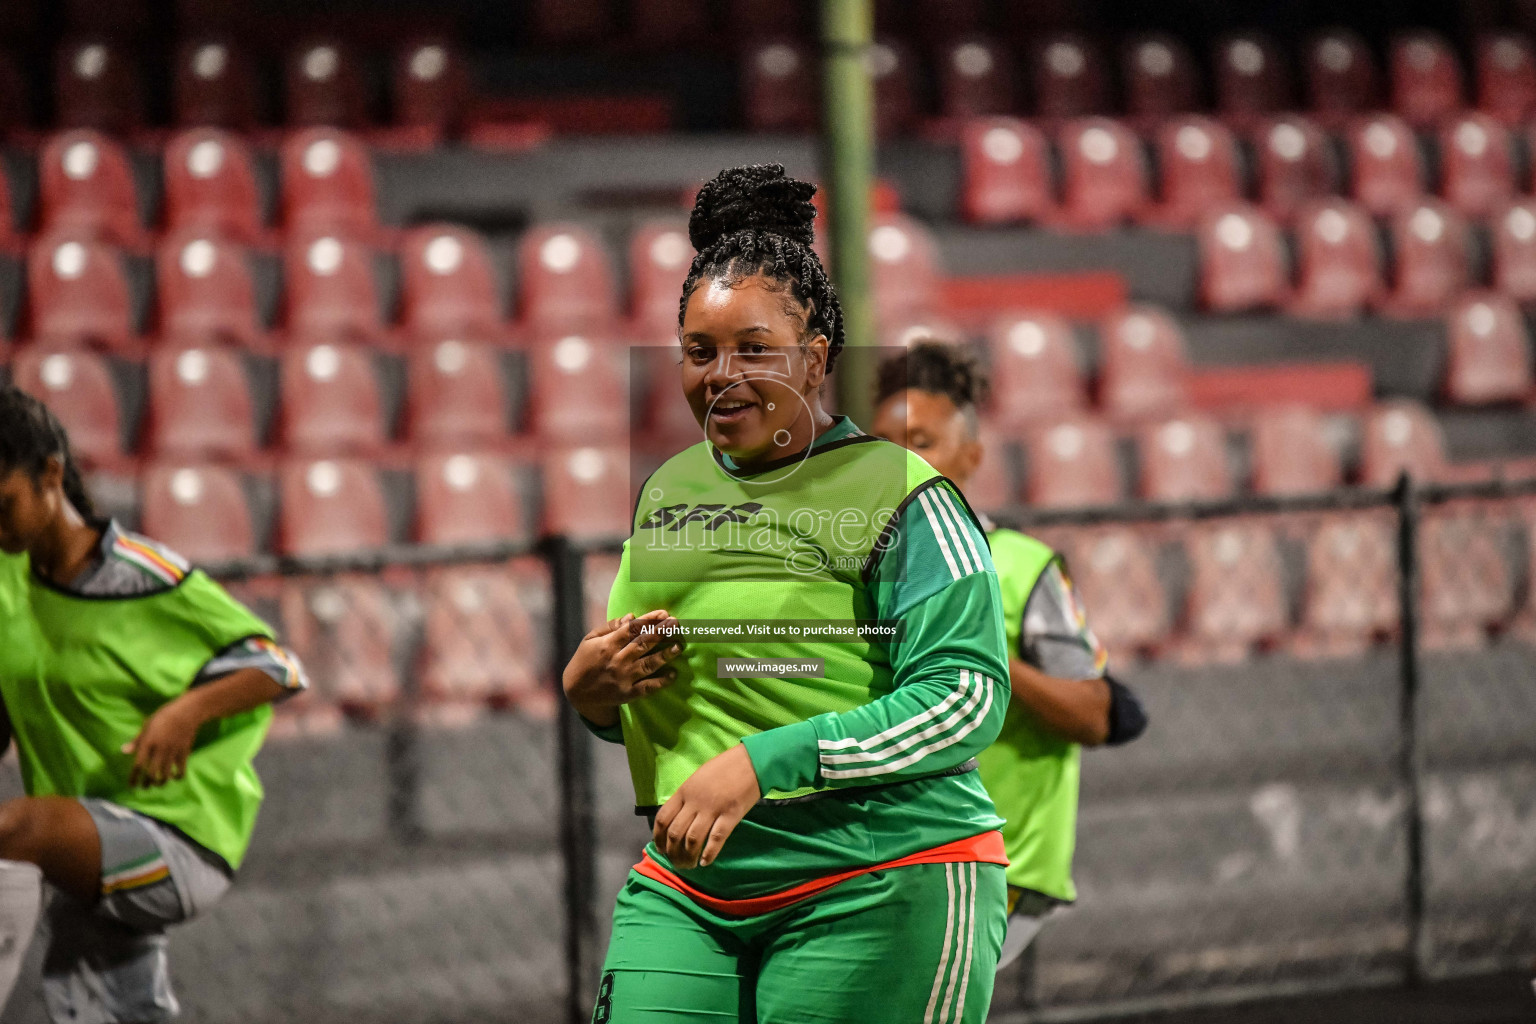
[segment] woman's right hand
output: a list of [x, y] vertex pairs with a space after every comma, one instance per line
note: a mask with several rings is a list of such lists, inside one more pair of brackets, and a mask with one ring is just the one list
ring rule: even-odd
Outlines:
[[584, 718], [602, 728], [618, 723], [618, 707], [656, 692], [676, 677], [676, 671], [667, 664], [683, 651], [681, 638], [658, 637], [657, 633], [678, 625], [664, 610], [655, 610], [640, 616], [626, 615], [595, 628], [585, 635], [563, 673], [562, 684], [567, 699]]

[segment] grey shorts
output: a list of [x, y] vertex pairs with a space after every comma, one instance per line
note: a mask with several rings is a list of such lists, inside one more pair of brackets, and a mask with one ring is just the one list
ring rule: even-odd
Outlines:
[[200, 848], [161, 823], [105, 800], [80, 798], [97, 827], [102, 850], [101, 895], [93, 906], [54, 890], [42, 923], [48, 944], [43, 969], [43, 992], [50, 1019], [58, 1024], [155, 1024], [175, 1018], [179, 1007], [170, 986], [165, 927], [186, 921], [218, 900], [230, 886], [230, 877]]

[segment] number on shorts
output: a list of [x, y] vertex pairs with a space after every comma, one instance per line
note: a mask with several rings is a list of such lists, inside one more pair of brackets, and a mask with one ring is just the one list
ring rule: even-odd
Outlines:
[[610, 1024], [612, 1010], [612, 995], [614, 980], [614, 974], [611, 970], [603, 974], [598, 993], [596, 1006], [592, 1020], [592, 1024]]

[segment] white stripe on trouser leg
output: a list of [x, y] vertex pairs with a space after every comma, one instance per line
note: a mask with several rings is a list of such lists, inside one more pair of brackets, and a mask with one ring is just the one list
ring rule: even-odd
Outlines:
[[941, 998], [941, 1006], [937, 1024], [944, 1024], [947, 1016], [952, 1022], [953, 1017], [949, 1015], [949, 1007], [957, 991], [959, 982], [958, 974], [965, 947], [965, 938], [969, 923], [969, 908], [970, 894], [966, 883], [967, 879], [963, 864], [955, 864], [955, 871], [959, 896], [957, 901], [958, 913], [953, 955], [951, 956], [945, 994]]
[[933, 987], [922, 1024], [933, 1024], [933, 1017], [948, 963], [951, 938], [953, 934], [955, 906], [955, 888], [952, 864], [945, 864], [945, 879], [948, 892], [945, 933]]
[[34, 864], [0, 859], [0, 1008], [4, 1007], [14, 987], [36, 927], [41, 905], [43, 879], [40, 871]]
[[954, 1018], [955, 1024], [963, 1022], [966, 994], [976, 941], [976, 922], [975, 917], [977, 870], [977, 864], [972, 861], [969, 865], [970, 897], [970, 925], [967, 935], [967, 942], [961, 984], [956, 1004], [956, 1010]]

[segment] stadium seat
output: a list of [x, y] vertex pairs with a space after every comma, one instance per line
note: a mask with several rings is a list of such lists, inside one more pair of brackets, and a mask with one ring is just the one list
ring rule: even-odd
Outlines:
[[[12, 200], [10, 183], [5, 174], [0, 171], [0, 253], [11, 254], [19, 253], [23, 248], [23, 241], [17, 230], [15, 212]], [[0, 132], [5, 129], [0, 125]], [[4, 83], [0, 83], [2, 89]]]
[[940, 66], [938, 76], [941, 114], [948, 117], [965, 118], [1007, 115], [1015, 109], [1014, 66], [1008, 50], [997, 41], [984, 36], [967, 36], [958, 38], [944, 46], [936, 59]]
[[1201, 219], [1197, 236], [1200, 258], [1200, 300], [1205, 309], [1218, 312], [1235, 312], [1276, 306], [1287, 298], [1289, 290], [1285, 252], [1278, 227], [1264, 212], [1253, 206], [1238, 204], [1212, 209]]
[[317, 698], [334, 702], [350, 715], [368, 721], [380, 719], [400, 699], [401, 685], [394, 655], [407, 623], [393, 593], [374, 576], [346, 574], [332, 577], [290, 577], [284, 581], [280, 598], [285, 640], [305, 666]]
[[426, 342], [453, 337], [498, 342], [503, 335], [499, 289], [484, 240], [472, 231], [449, 224], [430, 224], [411, 229], [402, 235], [399, 251], [401, 282], [401, 324], [413, 337]]
[[1424, 169], [1417, 142], [1410, 126], [1399, 117], [1389, 114], [1376, 114], [1351, 123], [1346, 140], [1351, 170], [1351, 196], [1369, 212], [1376, 215], [1387, 215], [1416, 203], [1424, 191]]
[[233, 38], [219, 34], [203, 34], [184, 40], [177, 46], [173, 74], [174, 123], [187, 127], [215, 127], [239, 131], [250, 131], [259, 121], [259, 107], [255, 73], [249, 56]]
[[520, 320], [534, 333], [547, 335], [564, 331], [607, 330], [617, 317], [618, 305], [608, 254], [596, 237], [584, 228], [570, 224], [548, 224], [527, 231], [519, 244], [517, 255]]
[[888, 214], [874, 218], [868, 239], [868, 250], [871, 258], [872, 288], [876, 315], [882, 322], [903, 318], [915, 313], [925, 314], [938, 304], [940, 268], [936, 244], [927, 228], [915, 219], [902, 214]]
[[1250, 434], [1250, 463], [1252, 471], [1252, 489], [1257, 494], [1274, 496], [1325, 492], [1339, 487], [1343, 479], [1339, 455], [1328, 439], [1322, 417], [1314, 410], [1305, 406], [1263, 407], [1254, 414]]
[[438, 568], [426, 574], [424, 635], [419, 667], [423, 699], [431, 703], [449, 704], [486, 702], [499, 707], [512, 706], [541, 692], [542, 666], [537, 656], [541, 648], [518, 582], [503, 566], [476, 566]]
[[399, 48], [394, 55], [390, 79], [393, 123], [398, 127], [415, 129], [422, 134], [422, 142], [437, 143], [460, 126], [469, 97], [468, 72], [462, 56], [449, 39], [433, 36], [414, 39]]
[[283, 225], [289, 234], [325, 231], [351, 234], [365, 241], [374, 241], [379, 233], [371, 162], [368, 152], [356, 138], [337, 129], [321, 127], [298, 132], [288, 137], [279, 152]]
[[1298, 215], [1296, 226], [1298, 261], [1297, 287], [1287, 307], [1295, 315], [1319, 318], [1349, 317], [1377, 301], [1381, 288], [1381, 266], [1374, 225], [1362, 209], [1342, 200], [1326, 200], [1308, 204]]
[[1443, 433], [1432, 412], [1418, 403], [1410, 400], [1393, 400], [1381, 404], [1366, 417], [1361, 444], [1361, 484], [1369, 487], [1386, 488], [1396, 484], [1401, 473], [1406, 471], [1422, 482], [1432, 482], [1443, 476], [1447, 463]]
[[28, 254], [27, 287], [31, 339], [88, 344], [125, 353], [134, 347], [128, 289], [117, 252], [103, 243], [82, 238], [57, 236], [35, 240]]
[[1431, 128], [1462, 106], [1461, 70], [1454, 50], [1444, 38], [1429, 32], [1415, 32], [1393, 39], [1391, 50], [1392, 107], [1415, 127]]
[[1156, 133], [1155, 148], [1160, 169], [1161, 201], [1146, 215], [1149, 221], [1187, 229], [1193, 226], [1213, 204], [1239, 201], [1242, 193], [1236, 141], [1229, 130], [1217, 121], [1204, 117], [1189, 115], [1166, 120]]
[[632, 531], [630, 519], [633, 506], [627, 448], [622, 445], [565, 445], [545, 450], [542, 458], [543, 534], [561, 534], [580, 539], [626, 537]]
[[965, 344], [969, 340], [970, 332], [946, 318], [935, 316], [914, 316], [890, 320], [880, 325], [880, 344], [887, 347], [906, 348], [921, 341], [929, 340], [950, 344]]
[[742, 62], [743, 94], [747, 127], [757, 133], [797, 133], [811, 130], [819, 123], [818, 80], [814, 59], [807, 47], [792, 38], [774, 38], [763, 34], [761, 42], [748, 49]]
[[1506, 207], [1490, 220], [1489, 231], [1491, 238], [1491, 283], [1495, 289], [1522, 303], [1536, 302], [1536, 200], [1523, 199]]
[[87, 36], [66, 40], [55, 53], [53, 79], [56, 122], [62, 128], [86, 128], [121, 135], [139, 128], [143, 122], [142, 95], [138, 70], [130, 53], [104, 36]]
[[1279, 549], [1270, 524], [1261, 518], [1205, 522], [1194, 525], [1184, 534], [1184, 546], [1191, 572], [1183, 617], [1184, 635], [1180, 653], [1186, 661], [1237, 663], [1246, 659], [1254, 645], [1273, 643], [1289, 627], [1288, 605], [1283, 589], [1284, 574]]
[[256, 553], [256, 544], [250, 511], [239, 473], [228, 467], [200, 464], [158, 463], [147, 468], [141, 478], [141, 523], [144, 534], [157, 538], [195, 564], [245, 558]]
[[1499, 209], [1512, 198], [1514, 191], [1513, 157], [1510, 140], [1505, 127], [1488, 114], [1464, 113], [1442, 125], [1439, 136], [1441, 194], [1450, 204], [1469, 217], [1483, 218]]
[[1009, 437], [994, 430], [989, 422], [981, 423], [979, 438], [982, 448], [982, 456], [965, 489], [965, 498], [974, 510], [989, 514], [996, 513], [1019, 502], [1021, 492], [1016, 482], [1012, 454], [1014, 443]]
[[1291, 84], [1284, 57], [1271, 38], [1252, 32], [1228, 36], [1217, 43], [1212, 57], [1215, 73], [1217, 106], [1223, 119], [1235, 125], [1249, 125], [1273, 113], [1291, 108]]
[[1464, 294], [1450, 311], [1447, 326], [1449, 343], [1444, 392], [1449, 401], [1462, 405], [1478, 405], [1522, 400], [1530, 394], [1533, 382], [1529, 334], [1519, 309], [1513, 300], [1496, 292], [1479, 290]]
[[1503, 625], [1513, 608], [1515, 594], [1514, 579], [1509, 568], [1504, 534], [1508, 528], [1501, 509], [1485, 506], [1469, 509], [1441, 506], [1423, 515], [1418, 536], [1422, 570], [1420, 596], [1423, 627], [1419, 638], [1427, 650], [1469, 649], [1483, 645], [1488, 629]]
[[160, 246], [156, 262], [158, 327], [161, 340], [205, 343], [230, 343], [255, 349], [266, 347], [257, 323], [253, 284], [243, 249], [214, 235], [207, 236], [191, 231], [168, 235]]
[[1122, 492], [1115, 438], [1108, 426], [1101, 421], [1084, 418], [1072, 418], [1048, 427], [1035, 428], [1024, 435], [1027, 466], [1026, 495], [1028, 505], [1043, 507], [1068, 507], [1113, 504], [1121, 499]]
[[527, 532], [511, 467], [506, 457], [483, 452], [447, 451], [420, 459], [415, 471], [417, 500], [416, 537], [420, 542], [430, 544], [466, 544], [522, 538]]
[[1064, 225], [1079, 229], [1102, 230], [1139, 216], [1147, 201], [1147, 172], [1139, 140], [1121, 123], [1101, 117], [1069, 122], [1058, 135], [1058, 147], [1064, 165], [1061, 220]]
[[264, 242], [260, 205], [250, 152], [238, 136], [215, 128], [198, 128], [179, 133], [168, 142], [163, 157], [164, 221], [167, 231], [194, 230], [219, 234], [251, 246]]
[[406, 435], [416, 445], [436, 445], [502, 441], [508, 436], [508, 398], [498, 351], [487, 345], [455, 340], [446, 340], [414, 350], [408, 370], [409, 387], [406, 418]]
[[252, 396], [243, 359], [236, 350], [216, 347], [186, 347], [157, 350], [148, 359], [148, 406], [142, 446], [147, 453], [163, 458], [241, 458], [251, 456], [258, 447]]
[[51, 136], [39, 155], [38, 192], [40, 233], [49, 234], [65, 232], [98, 237], [115, 244], [132, 247], [144, 244], [144, 232], [139, 219], [134, 180], [126, 154], [116, 142], [95, 130], [79, 129]]
[[1122, 664], [1159, 646], [1169, 633], [1171, 617], [1168, 598], [1158, 574], [1157, 553], [1150, 541], [1121, 525], [1071, 531], [1057, 546], [1064, 556], [1069, 575], [1085, 607], [1091, 609], [1093, 631], [1100, 641]]
[[1224, 431], [1216, 421], [1199, 414], [1188, 414], [1142, 427], [1137, 434], [1141, 469], [1139, 492], [1143, 498], [1153, 501], [1214, 500], [1230, 496], [1233, 489]]
[[1053, 205], [1049, 144], [1037, 129], [1023, 121], [1011, 117], [968, 120], [962, 132], [961, 145], [962, 184], [961, 214], [969, 222], [982, 224], [1008, 223], [1040, 219]]
[[1288, 115], [1262, 123], [1254, 137], [1260, 203], [1273, 217], [1288, 218], [1305, 202], [1332, 194], [1337, 190], [1338, 176], [1330, 142], [1316, 123], [1304, 117]]
[[1327, 126], [1340, 126], [1357, 115], [1380, 106], [1378, 72], [1370, 48], [1360, 36], [1346, 29], [1333, 29], [1320, 34], [1309, 43], [1305, 59], [1308, 96], [1312, 113]]
[[1132, 306], [1106, 317], [1100, 324], [1098, 405], [1104, 413], [1117, 419], [1134, 420], [1170, 415], [1183, 406], [1186, 396], [1184, 376], [1187, 370], [1183, 333], [1178, 324], [1164, 311], [1148, 306]]
[[1306, 540], [1306, 562], [1300, 629], [1292, 650], [1297, 655], [1315, 657], [1357, 656], [1372, 643], [1397, 629], [1399, 622], [1398, 576], [1394, 517], [1388, 510], [1324, 516], [1315, 521]]
[[630, 240], [628, 265], [630, 270], [631, 296], [630, 310], [635, 333], [640, 337], [661, 339], [675, 336], [678, 326], [679, 299], [694, 257], [694, 251], [688, 237], [686, 222], [672, 219], [646, 221], [638, 226]]
[[298, 459], [285, 462], [278, 468], [279, 518], [277, 545], [280, 553], [302, 556], [333, 555], [380, 547], [389, 541], [384, 495], [375, 469], [365, 461], [321, 459], [317, 460]]
[[379, 385], [371, 351], [360, 346], [328, 343], [283, 352], [279, 364], [280, 403], [277, 432], [278, 444], [288, 453], [313, 455], [376, 450], [384, 444], [386, 434]]
[[654, 457], [668, 457], [705, 438], [703, 431], [681, 391], [675, 350], [664, 345], [642, 349], [638, 354], [638, 361], [647, 368], [647, 384], [642, 418], [643, 428], [631, 434], [633, 449]]
[[1069, 323], [1053, 313], [1003, 318], [988, 332], [991, 419], [1005, 432], [1080, 413], [1088, 403], [1077, 348]]
[[1416, 317], [1431, 315], [1445, 308], [1468, 281], [1468, 229], [1462, 217], [1447, 205], [1431, 199], [1423, 199], [1417, 207], [1399, 212], [1391, 218], [1389, 229], [1394, 255], [1392, 290], [1383, 297], [1382, 309], [1390, 315]]
[[291, 48], [284, 61], [283, 86], [286, 122], [295, 126], [326, 126], [332, 129], [350, 129], [364, 126], [368, 121], [364, 69], [346, 44], [335, 38], [304, 40]]
[[1179, 39], [1165, 32], [1135, 36], [1123, 45], [1121, 63], [1128, 115], [1137, 123], [1149, 126], [1168, 117], [1196, 109], [1199, 101], [1199, 74], [1191, 54]]
[[903, 134], [914, 117], [914, 57], [901, 41], [890, 37], [880, 37], [872, 43], [868, 52], [868, 64], [873, 90], [875, 131], [880, 138], [890, 138]]
[[118, 396], [110, 367], [103, 357], [88, 351], [30, 348], [17, 352], [12, 368], [12, 382], [22, 390], [43, 401], [60, 421], [68, 434], [72, 453], [88, 466], [110, 466], [118, 460], [123, 449]]
[[291, 343], [320, 339], [353, 341], [365, 344], [375, 343], [383, 332], [370, 250], [355, 242], [330, 234], [306, 240], [303, 236], [292, 237], [284, 254], [284, 320]]
[[569, 335], [558, 340], [537, 342], [530, 346], [528, 354], [531, 394], [530, 423], [534, 433], [546, 441], [572, 443], [578, 439], [612, 440], [625, 437], [631, 423], [627, 386], [628, 352], [622, 348], [604, 344], [582, 335]]
[[1476, 42], [1476, 87], [1478, 107], [1509, 127], [1520, 126], [1536, 109], [1536, 52], [1527, 38], [1516, 32], [1483, 35]]
[[1032, 70], [1033, 88], [1037, 116], [1048, 121], [1083, 118], [1108, 112], [1109, 64], [1097, 47], [1085, 37], [1070, 32], [1045, 36], [1036, 43], [1027, 66]]

